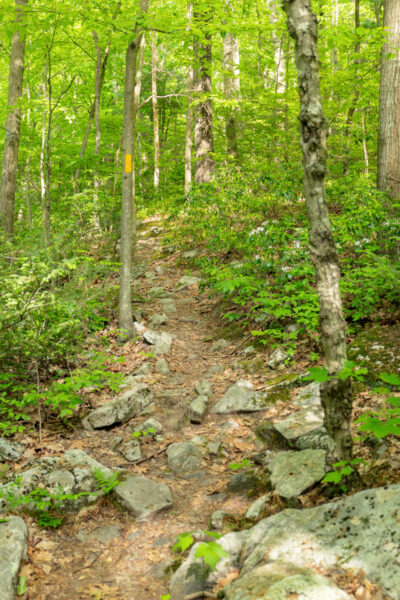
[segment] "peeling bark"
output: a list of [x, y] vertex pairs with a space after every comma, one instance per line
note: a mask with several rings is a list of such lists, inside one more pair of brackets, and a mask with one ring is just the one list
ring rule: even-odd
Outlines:
[[[301, 109], [299, 117], [300, 123], [300, 144], [303, 152], [305, 196], [310, 225], [309, 238], [310, 255], [316, 272], [317, 290], [319, 299], [321, 343], [324, 353], [328, 372], [334, 376], [341, 370], [346, 359], [346, 328], [343, 316], [339, 282], [340, 275], [338, 258], [335, 244], [332, 234], [325, 196], [324, 180], [326, 172], [326, 123], [322, 106], [319, 81], [317, 44], [317, 20], [311, 9], [310, 0], [283, 0], [283, 7], [287, 14], [287, 24], [289, 33], [295, 41], [295, 51]], [[351, 380], [342, 381], [335, 377], [321, 386], [321, 393], [325, 414], [325, 424], [328, 432], [335, 441], [335, 455], [342, 460], [349, 460], [352, 455], [352, 439], [350, 427], [350, 419], [352, 408]]]

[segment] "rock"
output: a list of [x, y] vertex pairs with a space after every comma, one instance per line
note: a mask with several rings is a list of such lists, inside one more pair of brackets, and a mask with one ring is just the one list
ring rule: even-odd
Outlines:
[[56, 494], [61, 489], [63, 493], [68, 494], [72, 493], [75, 487], [75, 478], [72, 472], [65, 470], [58, 470], [50, 473], [47, 478], [47, 489], [51, 492]]
[[142, 376], [146, 376], [150, 371], [150, 364], [148, 363], [144, 363], [137, 369], [133, 372], [134, 377]]
[[155, 312], [150, 319], [150, 325], [155, 328], [157, 328], [167, 323], [168, 319], [167, 315], [164, 313], [160, 314], [156, 313]]
[[241, 493], [253, 489], [258, 486], [260, 482], [254, 473], [249, 471], [244, 471], [239, 473], [235, 473], [230, 479], [228, 486], [228, 490], [233, 493]]
[[313, 407], [320, 408], [321, 406], [320, 383], [314, 382], [305, 387], [297, 396], [293, 403], [297, 406], [305, 408]]
[[250, 345], [246, 347], [241, 351], [241, 354], [247, 355], [251, 355], [256, 353], [257, 352], [254, 346]]
[[212, 376], [210, 375], [221, 373], [225, 370], [225, 366], [223, 365], [216, 365], [214, 366], [213, 366], [209, 369], [208, 374], [208, 375]]
[[156, 362], [155, 367], [157, 372], [163, 375], [165, 375], [169, 374], [170, 371], [169, 368], [167, 361], [163, 358], [156, 360]]
[[155, 419], [154, 418], [150, 418], [145, 421], [140, 425], [134, 427], [134, 431], [139, 432], [146, 432], [150, 429], [154, 429], [154, 433], [152, 433], [153, 436], [157, 435], [163, 431], [163, 427], [161, 423]]
[[146, 272], [147, 266], [144, 264], [134, 264], [132, 268], [132, 277], [135, 279], [140, 277]]
[[254, 391], [250, 382], [239, 380], [238, 382], [229, 388], [218, 402], [217, 402], [212, 411], [213, 413], [222, 414], [233, 412], [251, 412], [265, 410], [268, 408], [269, 400], [269, 394]]
[[141, 411], [151, 400], [153, 395], [149, 387], [145, 384], [137, 383], [118, 397], [106, 403], [102, 406], [88, 414], [85, 419], [92, 428], [97, 429], [113, 425], [116, 423], [123, 423], [129, 420]]
[[109, 468], [94, 459], [84, 451], [79, 449], [71, 449], [66, 451], [64, 455], [64, 462], [73, 467], [86, 468], [91, 474], [96, 470], [102, 471], [105, 475], [110, 477], [113, 473], [112, 469]]
[[12, 461], [16, 460], [21, 457], [24, 452], [24, 447], [17, 443], [8, 441], [4, 438], [0, 438], [0, 461]]
[[27, 559], [28, 541], [28, 529], [22, 518], [12, 516], [5, 519], [5, 522], [0, 523], [0, 596], [1, 600], [14, 600], [18, 578], [18, 574], [22, 560]]
[[177, 282], [176, 289], [180, 291], [181, 291], [195, 285], [198, 286], [201, 281], [201, 279], [197, 277], [189, 276], [184, 276]]
[[303, 435], [297, 439], [294, 443], [295, 447], [301, 450], [308, 449], [320, 449], [328, 451], [330, 453], [334, 451], [335, 447], [334, 441], [328, 434], [325, 427], [321, 427], [314, 430], [307, 434]]
[[145, 324], [141, 322], [134, 322], [133, 326], [134, 326], [135, 331], [140, 335], [141, 335], [145, 332], [146, 328]]
[[213, 512], [211, 516], [210, 521], [211, 528], [216, 529], [214, 530], [219, 530], [223, 528], [223, 523], [225, 515], [228, 514], [221, 510], [217, 510]]
[[171, 298], [167, 298], [165, 299], [161, 299], [160, 298], [159, 303], [162, 307], [163, 311], [166, 313], [176, 313], [177, 309], [172, 299]]
[[[364, 578], [384, 588], [382, 592], [393, 600], [400, 600], [400, 565], [398, 559], [400, 543], [400, 529], [398, 525], [398, 517], [400, 509], [400, 484], [379, 488], [369, 489], [333, 502], [312, 508], [299, 510], [288, 509], [262, 520], [249, 530], [237, 533], [233, 544], [229, 533], [218, 540], [229, 556], [218, 563], [217, 571], [202, 579], [196, 576], [194, 555], [197, 549], [192, 549], [187, 560], [181, 565], [172, 578], [170, 590], [173, 600], [182, 600], [186, 594], [212, 589], [214, 582], [236, 568], [240, 570], [239, 577], [223, 589], [228, 600], [259, 600], [264, 597], [273, 600], [288, 597], [285, 579], [288, 568], [297, 570], [297, 575], [306, 574], [313, 580], [312, 573], [303, 573], [313, 565], [317, 565], [320, 572], [357, 570], [362, 569]], [[320, 587], [316, 596], [315, 585], [324, 585], [317, 581], [314, 586], [299, 591], [302, 599], [324, 600], [349, 599], [345, 596], [335, 596], [333, 591], [326, 587]], [[268, 585], [284, 582], [283, 588], [274, 588], [272, 597]], [[298, 577], [292, 569], [293, 583], [298, 582]], [[277, 577], [271, 581], [270, 573], [276, 573]], [[259, 576], [264, 579], [259, 588]], [[265, 578], [264, 566], [269, 569]], [[291, 565], [280, 566], [290, 560]]]
[[229, 343], [224, 339], [219, 339], [211, 346], [210, 351], [211, 352], [217, 352], [225, 350], [229, 345]]
[[155, 278], [156, 277], [154, 273], [152, 271], [148, 270], [144, 272], [144, 276], [147, 280], [151, 280]]
[[148, 516], [162, 510], [171, 508], [173, 503], [170, 490], [167, 485], [163, 483], [159, 483], [141, 476], [128, 476], [125, 481], [114, 488], [113, 492], [122, 506], [127, 509], [130, 513], [140, 520], [144, 519]]
[[160, 298], [169, 296], [170, 294], [169, 292], [165, 291], [164, 287], [160, 286], [156, 286], [151, 288], [150, 287], [149, 294], [154, 298]]
[[192, 250], [188, 251], [185, 251], [182, 255], [182, 257], [186, 259], [190, 259], [194, 258], [198, 255], [198, 251], [196, 250]]
[[123, 444], [119, 447], [119, 451], [126, 460], [130, 462], [136, 462], [141, 460], [142, 456], [139, 442], [136, 438]]
[[124, 439], [120, 436], [114, 436], [110, 442], [108, 447], [109, 447], [110, 450], [115, 451], [122, 442], [123, 440]]
[[193, 442], [175, 442], [168, 447], [167, 452], [168, 467], [176, 474], [184, 476], [192, 473], [198, 470], [201, 465], [201, 451]]
[[246, 513], [246, 519], [256, 520], [260, 517], [266, 506], [271, 497], [270, 494], [266, 494], [257, 499], [256, 501], [251, 504]]
[[198, 424], [202, 422], [207, 409], [208, 397], [203, 395], [200, 395], [192, 401], [189, 407], [189, 418], [190, 422]]
[[192, 315], [183, 315], [179, 317], [179, 321], [186, 323], [198, 323], [199, 321], [199, 317]]
[[260, 356], [256, 358], [248, 360], [239, 361], [238, 366], [242, 368], [246, 374], [254, 374], [260, 371], [264, 366], [264, 358]]
[[289, 499], [298, 496], [324, 477], [326, 464], [325, 462], [326, 454], [324, 450], [305, 450], [297, 452], [293, 451], [279, 452], [271, 462], [268, 467], [271, 473], [271, 483], [276, 493], [285, 498]]
[[117, 525], [104, 526], [96, 527], [93, 531], [89, 532], [85, 529], [79, 531], [75, 536], [84, 544], [89, 544], [96, 541], [105, 544], [107, 544], [120, 537], [122, 533], [122, 529], [120, 525], [116, 524]]
[[260, 452], [253, 456], [253, 460], [256, 465], [264, 466], [268, 466], [272, 459], [276, 456], [277, 452], [268, 449]]
[[207, 399], [211, 399], [213, 394], [212, 391], [212, 386], [210, 382], [206, 379], [202, 379], [202, 380], [198, 382], [195, 386], [195, 390], [199, 396], [205, 396], [209, 398]]
[[272, 369], [276, 369], [278, 368], [285, 363], [285, 362], [289, 357], [289, 355], [283, 350], [279, 348], [277, 348], [277, 349], [273, 351], [267, 364]]
[[279, 433], [274, 425], [268, 421], [267, 421], [260, 424], [255, 430], [255, 434], [259, 440], [261, 440], [268, 448], [273, 449], [289, 449], [290, 445], [284, 436]]
[[162, 265], [157, 265], [155, 269], [157, 274], [160, 275], [164, 275], [165, 273], [165, 267]]
[[250, 572], [232, 582], [224, 588], [224, 600], [259, 600], [263, 599], [282, 600], [293, 596], [297, 600], [352, 600], [350, 596], [345, 592], [337, 587], [334, 581], [317, 573], [309, 568], [301, 568], [290, 563], [280, 562], [259, 566]]
[[154, 354], [156, 355], [165, 354], [169, 352], [171, 348], [173, 338], [169, 333], [165, 332], [159, 333], [151, 330], [147, 330], [144, 334], [144, 338], [146, 342], [154, 346]]

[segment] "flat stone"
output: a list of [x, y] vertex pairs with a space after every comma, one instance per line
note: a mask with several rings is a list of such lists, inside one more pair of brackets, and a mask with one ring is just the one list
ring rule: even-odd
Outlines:
[[141, 424], [139, 426], [135, 425], [134, 427], [134, 431], [141, 432], [146, 432], [150, 429], [154, 429], [154, 433], [152, 433], [152, 435], [156, 435], [162, 432], [163, 431], [163, 427], [161, 423], [154, 418], [149, 418]]
[[121, 454], [127, 461], [132, 462], [140, 461], [142, 457], [139, 440], [133, 439], [121, 445], [118, 449]]
[[250, 412], [266, 410], [269, 404], [269, 393], [262, 393], [254, 391], [250, 382], [239, 380], [238, 382], [229, 388], [218, 402], [217, 402], [212, 411], [213, 413], [222, 414], [233, 412]]
[[241, 493], [253, 489], [258, 485], [259, 481], [257, 477], [251, 472], [244, 471], [239, 473], [235, 473], [231, 478], [228, 484], [228, 490], [233, 493]]
[[251, 355], [256, 354], [257, 351], [254, 346], [250, 345], [246, 347], [241, 351], [241, 354], [247, 355]]
[[149, 516], [162, 510], [171, 508], [173, 504], [170, 490], [166, 484], [157, 482], [140, 476], [128, 476], [125, 481], [114, 488], [113, 492], [122, 506], [128, 510], [128, 512], [140, 520]]
[[0, 596], [1, 600], [14, 600], [18, 578], [18, 574], [22, 560], [27, 559], [28, 539], [28, 529], [23, 519], [15, 516], [11, 516], [6, 519], [4, 523], [0, 523]]
[[163, 358], [161, 358], [156, 361], [155, 368], [157, 372], [163, 375], [166, 375], [170, 373], [169, 367], [167, 361]]
[[303, 492], [319, 481], [325, 476], [326, 468], [325, 458], [327, 454], [322, 450], [305, 450], [297, 452], [293, 451], [280, 452], [273, 458], [268, 467], [271, 473], [271, 483], [276, 493], [283, 497], [288, 499], [299, 496]]
[[162, 265], [157, 265], [155, 269], [156, 273], [159, 275], [164, 275], [166, 271], [165, 267]]
[[289, 358], [289, 355], [283, 350], [279, 348], [277, 348], [277, 349], [273, 351], [267, 364], [272, 369], [276, 369], [283, 365], [284, 365], [285, 361]]
[[[299, 411], [293, 413], [285, 419], [279, 422], [274, 424], [275, 429], [289, 442], [293, 444], [297, 440], [303, 436], [307, 436], [312, 432], [319, 431], [318, 437], [324, 437], [320, 435], [323, 431], [324, 417], [324, 412], [321, 403], [319, 384], [314, 383], [309, 385], [301, 391], [294, 401], [295, 405], [301, 407]], [[308, 447], [314, 443], [310, 438], [306, 438], [303, 445], [300, 441], [298, 447]], [[332, 443], [329, 438], [320, 443], [324, 443], [324, 448], [328, 448]]]
[[150, 319], [150, 325], [155, 328], [157, 328], [167, 323], [168, 319], [167, 315], [164, 313], [160, 314], [156, 313], [155, 312]]
[[211, 346], [210, 351], [211, 352], [217, 352], [225, 350], [228, 346], [229, 348], [229, 343], [224, 339], [219, 339]]
[[201, 423], [203, 419], [207, 409], [208, 397], [203, 395], [200, 395], [192, 401], [189, 407], [189, 418], [190, 422], [197, 424]]
[[116, 524], [117, 525], [103, 526], [98, 527], [89, 533], [85, 528], [77, 533], [76, 536], [82, 543], [87, 544], [98, 541], [104, 544], [107, 544], [120, 537], [122, 533], [122, 529], [120, 525]]
[[176, 288], [182, 291], [182, 290], [195, 285], [197, 286], [201, 281], [201, 278], [197, 277], [189, 276], [183, 276], [177, 283], [177, 284]]
[[115, 451], [118, 447], [123, 441], [123, 438], [120, 436], [114, 436], [110, 442], [108, 446], [110, 450]]
[[177, 309], [175, 304], [173, 300], [169, 298], [165, 299], [161, 299], [160, 298], [159, 303], [162, 307], [163, 311], [166, 313], [172, 314], [177, 312]]
[[145, 384], [137, 383], [118, 397], [106, 403], [102, 406], [96, 409], [87, 415], [86, 420], [92, 428], [97, 429], [113, 425], [116, 423], [123, 423], [129, 420], [141, 411], [151, 400], [153, 395], [149, 387]]
[[182, 257], [186, 259], [190, 259], [194, 258], [198, 255], [198, 251], [196, 250], [191, 250], [183, 252]]
[[205, 396], [211, 399], [213, 394], [212, 391], [212, 386], [209, 380], [205, 379], [200, 380], [195, 386], [195, 390], [199, 396]]
[[335, 447], [334, 441], [328, 434], [325, 427], [320, 427], [302, 436], [295, 440], [294, 445], [297, 448], [301, 450], [308, 449], [320, 449], [325, 450], [331, 453], [334, 451]]
[[252, 520], [257, 520], [260, 516], [266, 507], [268, 502], [271, 498], [270, 494], [265, 494], [252, 503], [248, 509], [246, 513], [246, 518]]
[[321, 400], [320, 388], [320, 384], [316, 382], [313, 382], [302, 389], [296, 397], [293, 403], [295, 405], [304, 408], [313, 407], [317, 408], [322, 407]]
[[183, 476], [197, 471], [201, 465], [201, 451], [197, 446], [197, 445], [191, 442], [175, 442], [168, 447], [167, 454], [168, 467], [176, 474]]
[[147, 375], [150, 371], [151, 365], [148, 363], [144, 363], [134, 371], [133, 375], [134, 377], [143, 376]]
[[12, 461], [16, 460], [21, 457], [24, 452], [24, 447], [19, 444], [15, 442], [10, 442], [4, 438], [0, 438], [0, 461]]
[[223, 365], [215, 365], [209, 368], [208, 374], [211, 375], [220, 373], [224, 372], [225, 368], [225, 366]]
[[147, 330], [144, 334], [144, 338], [146, 342], [154, 346], [154, 355], [160, 355], [165, 354], [170, 352], [173, 339], [169, 333], [165, 332], [160, 333], [151, 330]]

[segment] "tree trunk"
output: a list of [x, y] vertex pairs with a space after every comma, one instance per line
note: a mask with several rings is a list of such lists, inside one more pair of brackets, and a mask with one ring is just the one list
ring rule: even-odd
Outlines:
[[154, 187], [157, 191], [159, 187], [160, 171], [159, 163], [160, 155], [159, 130], [157, 99], [157, 56], [156, 35], [154, 31], [152, 34], [152, 94], [153, 116], [154, 140]]
[[93, 215], [95, 227], [99, 229], [100, 227], [98, 205], [98, 192], [100, 187], [99, 172], [98, 174], [101, 139], [100, 108], [100, 101], [102, 85], [101, 76], [101, 71], [103, 59], [102, 58], [102, 51], [98, 40], [97, 31], [92, 32], [97, 57], [96, 64], [95, 87], [94, 110], [94, 115], [96, 131], [94, 157], [95, 155], [94, 186], [94, 196], [93, 201], [94, 207], [94, 213]]
[[[133, 334], [133, 323], [131, 301], [132, 253], [132, 242], [135, 230], [134, 181], [134, 157], [135, 135], [135, 124], [139, 101], [144, 50], [144, 33], [136, 26], [135, 30], [136, 38], [129, 43], [126, 55], [122, 142], [123, 154], [121, 228], [120, 263], [121, 261], [119, 303], [119, 326], [121, 340], [129, 340]], [[141, 0], [141, 12], [148, 12], [149, 0]], [[139, 55], [139, 65], [135, 64]]]
[[[311, 258], [315, 268], [320, 311], [321, 344], [324, 352], [328, 372], [332, 375], [337, 374], [343, 366], [346, 359], [346, 329], [342, 309], [339, 281], [340, 274], [336, 246], [332, 235], [325, 197], [324, 179], [326, 172], [326, 123], [322, 107], [319, 80], [317, 42], [317, 20], [311, 9], [310, 0], [284, 0], [283, 7], [287, 14], [288, 31], [295, 41], [295, 51], [301, 109], [299, 117], [300, 123], [300, 143], [303, 153], [305, 197], [310, 224], [309, 241]], [[321, 393], [325, 414], [325, 425], [329, 434], [335, 442], [335, 455], [342, 460], [350, 460], [352, 455], [352, 439], [350, 425], [352, 406], [352, 392], [350, 379], [342, 381], [336, 377], [321, 385]]]
[[[223, 40], [224, 86], [224, 95], [227, 100], [234, 100], [238, 97], [240, 89], [239, 64], [239, 47], [238, 38], [228, 31], [227, 31]], [[227, 150], [229, 155], [238, 158], [237, 129], [236, 121], [237, 109], [228, 107], [229, 114], [226, 119], [226, 130]], [[232, 12], [230, 1], [226, 0], [227, 11]]]
[[[188, 70], [188, 92], [187, 99], [188, 103], [187, 108], [186, 126], [185, 139], [185, 155], [184, 159], [185, 165], [185, 181], [184, 186], [185, 196], [189, 193], [192, 183], [192, 137], [193, 119], [192, 92], [194, 84], [194, 79], [193, 66], [191, 63]], [[192, 16], [192, 4], [189, 2], [187, 12], [187, 29], [190, 29]]]
[[383, 47], [381, 67], [379, 113], [378, 164], [378, 188], [383, 191], [388, 191], [393, 198], [400, 198], [400, 50], [400, 2], [396, 0], [386, 0], [384, 7], [384, 26], [387, 31], [388, 38]]
[[196, 61], [199, 65], [199, 68], [195, 78], [196, 80], [195, 89], [198, 95], [201, 99], [196, 108], [195, 129], [195, 152], [196, 156], [195, 179], [196, 184], [206, 183], [211, 181], [214, 169], [214, 162], [212, 155], [214, 150], [213, 137], [213, 126], [212, 103], [211, 98], [207, 96], [211, 95], [211, 65], [212, 51], [211, 34], [207, 32], [207, 26], [212, 18], [212, 14], [211, 9], [195, 12], [194, 19], [199, 29], [204, 31], [201, 41], [197, 36], [194, 39], [194, 46]]
[[22, 27], [13, 34], [10, 61], [8, 96], [8, 111], [6, 123], [6, 132], [2, 166], [2, 175], [0, 191], [0, 225], [6, 235], [12, 237], [14, 232], [14, 215], [15, 195], [21, 119], [21, 110], [17, 105], [18, 101], [22, 96], [25, 50], [25, 35], [23, 31], [23, 10], [27, 4], [27, 0], [15, 0], [16, 22], [21, 23]]
[[[349, 142], [350, 130], [360, 93], [358, 86], [354, 93], [352, 102], [349, 108], [346, 121], [346, 126], [344, 134], [345, 142], [344, 157], [344, 175], [347, 175], [349, 171], [350, 157], [349, 158], [350, 150], [350, 144]], [[354, 0], [355, 4], [354, 22], [356, 35], [357, 35], [357, 30], [360, 26], [360, 0]], [[358, 38], [355, 47], [355, 53], [360, 55], [361, 45]], [[355, 81], [358, 82], [359, 78], [357, 69], [355, 77]], [[359, 58], [356, 58], [355, 65], [359, 64]]]

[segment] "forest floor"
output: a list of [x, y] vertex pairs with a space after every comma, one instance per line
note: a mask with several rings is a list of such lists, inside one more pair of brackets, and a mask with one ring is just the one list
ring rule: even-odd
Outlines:
[[[240, 378], [250, 380], [256, 389], [263, 389], [268, 378], [276, 378], [276, 371], [266, 375], [266, 368], [251, 376], [238, 369], [236, 363], [246, 357], [241, 353], [247, 340], [232, 341], [223, 351], [210, 352], [211, 344], [218, 339], [225, 324], [218, 315], [216, 299], [211, 299], [195, 285], [176, 292], [176, 283], [184, 274], [196, 275], [187, 269], [178, 254], [162, 254], [162, 237], [151, 237], [151, 228], [155, 223], [150, 219], [138, 240], [138, 263], [145, 263], [155, 278], [140, 277], [136, 282], [136, 291], [149, 300], [145, 304], [145, 322], [153, 313], [163, 313], [157, 298], [151, 299], [150, 288], [161, 286], [170, 293], [178, 311], [168, 314], [168, 323], [161, 328], [174, 336], [171, 352], [165, 356], [170, 372], [164, 376], [154, 369], [155, 358], [148, 356], [152, 348], [138, 339], [120, 347], [114, 340], [115, 331], [110, 330], [111, 353], [126, 359], [115, 367], [129, 375], [146, 361], [154, 365], [144, 380], [154, 391], [155, 405], [151, 415], [163, 424], [163, 442], [155, 442], [150, 435], [141, 439], [142, 455], [148, 459], [137, 465], [125, 462], [122, 456], [108, 447], [116, 434], [128, 441], [132, 422], [99, 431], [87, 431], [78, 425], [73, 431], [54, 429], [44, 426], [41, 445], [37, 439], [25, 437], [24, 444], [30, 441], [32, 456], [60, 455], [70, 448], [83, 449], [95, 459], [111, 468], [122, 467], [131, 473], [141, 474], [169, 485], [173, 499], [173, 508], [140, 522], [114, 505], [108, 496], [94, 505], [66, 517], [61, 528], [54, 530], [43, 530], [28, 516], [30, 534], [28, 562], [21, 572], [27, 579], [27, 591], [21, 598], [25, 600], [159, 600], [168, 590], [168, 569], [179, 557], [170, 550], [179, 533], [210, 529], [210, 515], [219, 508], [229, 515], [224, 524], [224, 531], [246, 527], [245, 512], [262, 490], [252, 496], [227, 493], [227, 484], [233, 473], [229, 466], [261, 451], [253, 431], [261, 420], [279, 420], [294, 411], [290, 402], [279, 400], [264, 413], [217, 415], [208, 411], [202, 425], [190, 424], [187, 417], [189, 403], [196, 396], [194, 385], [206, 376], [212, 384], [213, 396], [209, 406]], [[184, 479], [173, 475], [167, 467], [165, 448], [172, 442], [186, 440], [202, 435], [210, 441], [222, 441], [223, 452], [203, 457], [202, 478]], [[300, 497], [301, 506], [306, 507], [327, 501], [319, 486]], [[282, 510], [285, 506], [278, 497], [273, 496], [263, 516]], [[104, 392], [89, 395], [93, 407], [102, 405], [111, 396]], [[280, 372], [304, 373], [308, 363], [299, 361], [291, 368]], [[148, 418], [148, 414], [137, 418], [138, 424]]]

